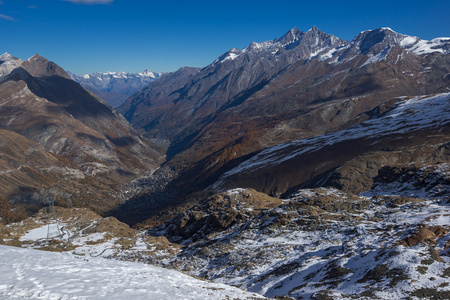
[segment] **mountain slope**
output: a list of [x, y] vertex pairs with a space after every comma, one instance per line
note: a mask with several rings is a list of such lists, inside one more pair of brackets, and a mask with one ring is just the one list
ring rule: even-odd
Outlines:
[[450, 296], [448, 281], [450, 267], [448, 214], [449, 202], [439, 197], [429, 200], [385, 194], [373, 197], [361, 197], [332, 188], [302, 189], [282, 200], [274, 198], [267, 202], [267, 197], [249, 189], [235, 189], [212, 196], [158, 228], [150, 229], [149, 234], [166, 236], [169, 240], [179, 242], [184, 246], [177, 254], [163, 260], [153, 258], [160, 265], [186, 271], [191, 274], [219, 282], [235, 285], [268, 297], [287, 296], [297, 299], [369, 299], [416, 298], [444, 299]]
[[[435, 96], [414, 98], [407, 100], [399, 100], [389, 109], [378, 115], [373, 115], [371, 119], [346, 129], [279, 145], [268, 148], [224, 174], [213, 186], [222, 190], [232, 187], [251, 187], [267, 193], [279, 195], [290, 192], [299, 186], [319, 183], [325, 186], [338, 178], [327, 179], [331, 172], [349, 162], [361, 156], [360, 162], [366, 162], [367, 166], [358, 169], [356, 178], [350, 178], [338, 187], [359, 193], [371, 188], [373, 182], [371, 178], [377, 175], [378, 170], [385, 165], [394, 165], [401, 162], [405, 164], [420, 161], [430, 162], [449, 159], [439, 156], [432, 158], [440, 146], [450, 142], [450, 94], [446, 93]], [[360, 178], [370, 168], [372, 169], [365, 179]], [[369, 115], [361, 115], [362, 120]], [[357, 187], [356, 182], [360, 182], [361, 186]], [[417, 151], [413, 151], [414, 147], [418, 147]], [[351, 174], [351, 169], [346, 172]]]
[[[168, 154], [170, 158], [180, 153], [178, 160], [192, 164], [221, 149], [228, 149], [237, 139], [250, 140], [250, 145], [239, 143], [245, 151], [235, 151], [238, 157], [263, 148], [286, 141], [322, 133], [342, 125], [359, 114], [397, 96], [420, 95], [447, 91], [449, 78], [448, 39], [441, 39], [428, 42], [396, 33], [386, 28], [363, 32], [351, 42], [344, 41], [314, 28], [305, 33], [294, 29], [279, 39], [261, 43], [253, 43], [243, 50], [232, 49], [190, 79], [179, 82], [175, 88], [170, 88], [171, 81], [159, 82], [158, 87], [151, 85], [126, 103], [119, 109], [135, 127], [145, 129], [147, 135], [153, 137], [168, 137], [173, 142]], [[219, 159], [221, 166], [233, 157], [216, 157], [212, 160]], [[167, 92], [158, 94], [155, 90], [163, 90]]]
[[[152, 85], [127, 101], [128, 102], [118, 109], [134, 124], [146, 129], [148, 135], [158, 137], [166, 137], [173, 138], [185, 128], [202, 122], [217, 112], [236, 105], [240, 102], [244, 91], [252, 89], [256, 91], [262, 87], [288, 65], [300, 59], [308, 59], [317, 52], [343, 45], [344, 41], [322, 32], [315, 28], [305, 33], [294, 28], [284, 36], [271, 42], [253, 43], [243, 50], [232, 49], [223, 55], [214, 62], [191, 77], [182, 81], [171, 89], [172, 81], [158, 82], [156, 89], [168, 90], [165, 94], [151, 93]], [[168, 107], [161, 111], [157, 108], [163, 103]], [[135, 116], [136, 107], [141, 114]], [[177, 120], [173, 125], [173, 119]]]
[[[22, 204], [33, 210], [42, 205], [49, 194], [62, 192], [59, 196], [61, 203], [74, 203], [94, 207], [100, 211], [106, 211], [118, 204], [117, 187], [158, 166], [160, 154], [147, 140], [141, 138], [120, 114], [108, 105], [73, 81], [69, 77], [60, 67], [42, 57], [36, 55], [15, 68], [8, 74], [0, 78], [0, 127], [10, 142], [6, 143], [2, 155], [6, 163], [2, 166], [1, 175], [4, 183], [1, 187], [4, 200], [14, 199], [15, 204]], [[13, 143], [18, 144], [14, 155], [9, 152]], [[32, 152], [36, 154], [34, 160], [29, 156]]]

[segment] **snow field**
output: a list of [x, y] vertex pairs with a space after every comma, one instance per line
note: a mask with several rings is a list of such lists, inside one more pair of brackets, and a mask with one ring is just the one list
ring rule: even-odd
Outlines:
[[223, 284], [216, 284], [199, 280], [176, 271], [143, 264], [98, 258], [78, 256], [68, 253], [60, 253], [46, 252], [6, 246], [0, 246], [0, 253], [2, 257], [0, 264], [0, 299], [47, 299], [51, 300], [76, 299], [195, 299], [262, 299], [261, 296], [243, 291]]

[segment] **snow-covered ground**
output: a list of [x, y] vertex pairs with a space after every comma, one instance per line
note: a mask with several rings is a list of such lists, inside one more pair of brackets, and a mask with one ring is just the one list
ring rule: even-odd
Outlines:
[[0, 245], [0, 299], [131, 299], [244, 299], [253, 299], [262, 297], [222, 284], [218, 284], [202, 281], [173, 270], [169, 270], [145, 264], [81, 256], [77, 256], [70, 253], [56, 253], [4, 246]]

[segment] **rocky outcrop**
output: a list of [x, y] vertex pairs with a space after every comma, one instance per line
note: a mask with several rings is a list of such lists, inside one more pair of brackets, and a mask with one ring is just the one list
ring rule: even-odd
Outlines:
[[182, 243], [186, 243], [186, 241], [196, 241], [204, 238], [211, 233], [216, 233], [247, 221], [258, 214], [263, 210], [272, 208], [281, 204], [281, 199], [273, 198], [250, 189], [237, 189], [226, 193], [216, 194], [212, 196], [166, 223], [166, 225], [150, 230], [149, 234], [158, 236], [163, 235], [173, 242]]
[[[247, 193], [255, 191], [237, 189], [215, 195], [158, 228], [148, 231], [149, 234], [163, 234], [170, 239], [176, 239], [185, 245], [177, 254], [159, 264], [185, 271], [210, 280], [217, 280], [255, 291], [272, 298], [283, 297], [320, 299], [325, 295], [331, 297], [383, 299], [387, 298], [386, 293], [407, 297], [421, 294], [425, 288], [428, 294], [444, 295], [450, 291], [446, 283], [448, 275], [449, 253], [445, 245], [449, 236], [449, 225], [435, 225], [443, 222], [449, 212], [449, 206], [441, 200], [426, 201], [422, 199], [388, 195], [367, 197], [359, 196], [332, 188], [300, 189], [284, 200], [264, 199], [268, 205], [249, 214], [247, 206], [236, 205], [232, 195], [238, 195], [237, 201], [244, 201]], [[222, 218], [219, 211], [226, 211], [229, 218]], [[184, 238], [181, 233], [188, 233]]]

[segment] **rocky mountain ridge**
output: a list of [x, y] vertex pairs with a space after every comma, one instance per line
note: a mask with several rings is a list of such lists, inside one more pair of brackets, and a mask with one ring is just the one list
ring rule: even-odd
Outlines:
[[[430, 162], [437, 160], [432, 156], [449, 142], [448, 130], [450, 121], [449, 116], [450, 93], [446, 93], [430, 97], [420, 97], [398, 101], [379, 116], [373, 116], [368, 120], [345, 129], [316, 136], [267, 148], [226, 173], [214, 184], [214, 188], [221, 189], [228, 189], [232, 186], [237, 187], [252, 187], [270, 194], [283, 194], [303, 184], [311, 184], [329, 185], [336, 184], [340, 180], [339, 188], [350, 190], [356, 193], [360, 193], [370, 189], [373, 184], [372, 177], [376, 176], [379, 169], [387, 165], [402, 161], [401, 157], [405, 158], [404, 164], [413, 163], [419, 160]], [[344, 179], [343, 171], [338, 177], [339, 172], [345, 168], [345, 163], [351, 164], [351, 159], [357, 159], [360, 155], [362, 161], [373, 163], [371, 172], [365, 179], [369, 183], [364, 183], [362, 178], [354, 178]], [[416, 152], [415, 156], [408, 153], [411, 147], [418, 147], [422, 152], [422, 157]], [[359, 168], [357, 174], [367, 174], [368, 166], [364, 169]], [[447, 161], [448, 158], [439, 157], [437, 161]], [[369, 156], [378, 153], [375, 159]], [[302, 169], [297, 169], [300, 164]], [[309, 182], [314, 178], [315, 182]], [[357, 183], [362, 184], [358, 188]]]
[[117, 188], [121, 185], [158, 166], [161, 155], [150, 142], [140, 137], [124, 118], [97, 96], [85, 90], [75, 82], [57, 65], [36, 54], [25, 62], [4, 54], [4, 60], [0, 67], [4, 72], [0, 80], [0, 126], [2, 137], [0, 159], [1, 201], [33, 212], [44, 205], [48, 196], [54, 195], [61, 205], [85, 205], [102, 212], [108, 211], [119, 203]]

